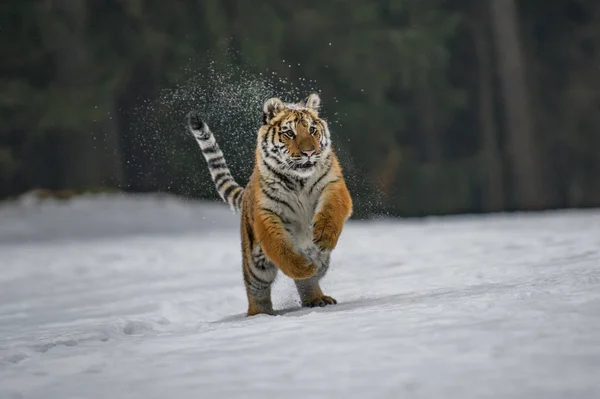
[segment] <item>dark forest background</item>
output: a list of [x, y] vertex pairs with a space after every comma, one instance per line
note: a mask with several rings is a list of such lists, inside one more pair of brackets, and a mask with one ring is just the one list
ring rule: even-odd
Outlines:
[[277, 95], [287, 101], [297, 101], [313, 90], [321, 91], [324, 118], [328, 119], [355, 198], [358, 218], [381, 213], [403, 216], [600, 206], [600, 2], [596, 0], [343, 0], [193, 0], [168, 2], [160, 0], [4, 0], [0, 6], [0, 198], [8, 198], [36, 188], [52, 190], [118, 190], [138, 192], [167, 191], [194, 198], [217, 198], [196, 143], [184, 132], [185, 114], [194, 107], [203, 111], [216, 134], [237, 179], [244, 184], [249, 174], [261, 104], [268, 96]]

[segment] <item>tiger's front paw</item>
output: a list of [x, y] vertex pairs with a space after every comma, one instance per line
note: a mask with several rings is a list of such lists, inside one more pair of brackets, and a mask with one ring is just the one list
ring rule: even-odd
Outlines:
[[308, 300], [304, 301], [302, 305], [304, 307], [323, 307], [328, 305], [337, 304], [337, 302], [333, 297], [325, 295], [324, 295]]
[[322, 250], [333, 250], [337, 244], [339, 237], [339, 233], [333, 224], [328, 222], [321, 220], [314, 223], [313, 230], [313, 241], [318, 248]]

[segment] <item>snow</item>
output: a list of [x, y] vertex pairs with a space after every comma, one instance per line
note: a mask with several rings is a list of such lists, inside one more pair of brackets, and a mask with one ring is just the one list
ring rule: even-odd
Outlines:
[[0, 398], [7, 398], [353, 398], [600, 398], [600, 210], [399, 220], [349, 221], [332, 258], [332, 266], [322, 285], [326, 293], [335, 297], [340, 304], [318, 309], [300, 309], [292, 281], [280, 274], [272, 294], [280, 315], [245, 318], [246, 302], [241, 275], [238, 215], [232, 214], [224, 204], [180, 200], [167, 196], [112, 196], [84, 197], [65, 203], [22, 201], [0, 207]]

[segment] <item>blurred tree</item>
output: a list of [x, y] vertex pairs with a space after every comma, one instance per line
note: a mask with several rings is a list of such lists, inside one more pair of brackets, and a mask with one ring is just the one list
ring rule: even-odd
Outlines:
[[249, 174], [262, 97], [277, 95], [293, 101], [317, 88], [323, 97], [323, 115], [328, 118], [361, 217], [379, 213], [416, 215], [600, 205], [600, 160], [596, 154], [600, 143], [600, 78], [597, 73], [600, 31], [600, 4], [592, 0], [475, 1], [347, 0], [289, 2], [230, 0], [163, 2], [156, 0], [111, 1], [105, 2], [62, 0], [31, 2], [8, 0], [1, 5], [0, 42], [4, 58], [0, 66], [0, 196], [13, 195], [34, 187], [63, 188], [110, 186], [136, 191], [167, 191], [194, 197], [217, 198], [194, 140], [184, 130], [184, 116], [192, 108], [200, 109], [210, 119], [234, 172], [242, 182]]
[[[95, 50], [86, 44], [89, 19], [88, 0], [50, 0], [45, 3], [49, 9], [50, 23], [42, 25], [44, 39], [53, 52], [55, 72], [54, 80], [49, 92], [51, 101], [60, 104], [60, 109], [54, 110], [54, 115], [48, 115], [45, 121], [60, 141], [60, 145], [65, 148], [57, 160], [61, 165], [62, 185], [69, 187], [101, 186], [118, 187], [122, 185], [122, 176], [121, 157], [117, 127], [113, 118], [115, 111], [113, 98], [91, 97], [89, 93], [100, 94], [93, 86], [93, 55], [89, 52]], [[101, 105], [106, 114], [100, 121], [89, 119], [78, 113], [87, 111], [77, 109], [80, 104], [85, 104], [89, 107], [94, 101], [102, 101]], [[74, 126], [63, 126], [64, 121], [72, 116], [76, 119]], [[52, 110], [54, 104], [47, 104], [46, 109]], [[58, 92], [56, 98], [51, 94]]]
[[491, 17], [494, 34], [504, 105], [506, 111], [507, 133], [508, 140], [507, 153], [510, 159], [510, 172], [514, 181], [513, 195], [516, 208], [526, 210], [538, 210], [546, 207], [547, 195], [544, 189], [544, 180], [541, 172], [540, 153], [540, 148], [535, 137], [535, 127], [530, 105], [529, 86], [525, 76], [526, 72], [518, 26], [517, 13], [514, 0], [491, 0]]
[[482, 203], [482, 210], [488, 212], [496, 212], [505, 209], [505, 197], [502, 155], [499, 146], [496, 111], [494, 103], [495, 95], [493, 46], [491, 40], [491, 33], [489, 29], [489, 13], [486, 3], [477, 2], [472, 5], [469, 15], [468, 22], [474, 44], [477, 60], [477, 79], [479, 111], [480, 124], [482, 135], [481, 165], [483, 170], [482, 187], [483, 194]]
[[600, 147], [600, 114], [598, 110], [600, 102], [600, 75], [597, 70], [600, 63], [600, 4], [593, 0], [555, 0], [551, 2], [536, 0], [520, 3], [527, 40], [526, 44], [533, 76], [537, 77], [535, 84], [535, 104], [540, 116], [538, 120], [544, 135], [542, 139], [546, 154], [544, 163], [547, 171], [546, 182], [552, 190], [553, 207], [599, 206], [600, 202], [600, 159], [597, 155]]

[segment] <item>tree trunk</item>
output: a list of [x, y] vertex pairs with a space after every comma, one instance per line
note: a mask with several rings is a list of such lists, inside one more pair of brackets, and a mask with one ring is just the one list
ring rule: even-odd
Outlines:
[[481, 129], [483, 133], [482, 150], [484, 185], [482, 207], [484, 212], [497, 212], [505, 209], [504, 179], [501, 158], [498, 143], [494, 105], [494, 90], [492, 56], [489, 35], [487, 14], [485, 8], [478, 3], [477, 9], [472, 18], [471, 30], [475, 46], [478, 63], [478, 76], [479, 102], [478, 106]]
[[430, 84], [426, 82], [421, 85], [421, 91], [419, 99], [420, 116], [423, 136], [424, 140], [424, 150], [426, 162], [435, 165], [441, 165], [443, 158], [442, 142], [437, 130], [438, 126], [437, 127], [436, 109], [434, 97]]
[[534, 129], [521, 46], [518, 30], [517, 12], [514, 0], [491, 0], [491, 15], [501, 82], [507, 125], [507, 152], [512, 169], [513, 197], [517, 208], [523, 210], [539, 210], [545, 207], [547, 200], [542, 177], [538, 144], [534, 138]]

